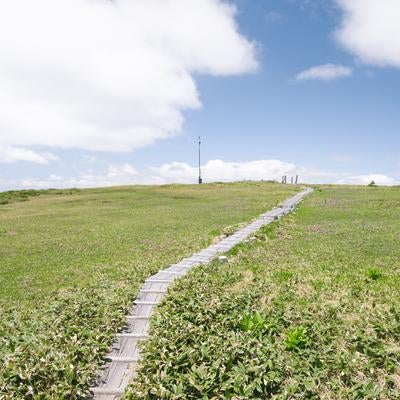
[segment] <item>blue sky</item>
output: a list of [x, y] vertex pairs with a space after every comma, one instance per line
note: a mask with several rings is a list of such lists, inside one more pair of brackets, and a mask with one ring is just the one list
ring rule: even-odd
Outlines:
[[[214, 163], [204, 167], [205, 181], [250, 178], [278, 178], [285, 173], [292, 174], [299, 173], [306, 182], [366, 183], [374, 177], [383, 184], [397, 183], [400, 178], [400, 121], [398, 107], [400, 101], [398, 60], [389, 52], [397, 53], [399, 38], [384, 38], [394, 42], [385, 54], [370, 50], [375, 44], [374, 27], [370, 28], [366, 17], [365, 26], [373, 44], [356, 42], [360, 36], [351, 29], [352, 18], [357, 16], [357, 0], [348, 0], [351, 13], [346, 7], [346, 2], [301, 0], [235, 0], [237, 11], [232, 20], [236, 21], [238, 35], [255, 45], [255, 54], [247, 56], [254, 58], [259, 66], [255, 71], [250, 61], [231, 73], [241, 61], [232, 61], [231, 69], [220, 73], [216, 66], [189, 72], [203, 107], [196, 109], [186, 105], [179, 110], [185, 120], [179, 131], [169, 135], [164, 139], [156, 138], [148, 145], [132, 146], [122, 152], [104, 145], [100, 150], [87, 145], [29, 140], [13, 142], [8, 138], [4, 145], [3, 160], [0, 146], [0, 189], [35, 187], [93, 186], [124, 183], [163, 183], [172, 181], [187, 182], [194, 180], [197, 152], [196, 143], [197, 135], [202, 137], [203, 165], [212, 160], [222, 160], [223, 164]], [[350, 73], [327, 80], [317, 76], [303, 80], [295, 79], [301, 72], [327, 64], [348, 69]], [[33, 155], [11, 157], [7, 153], [16, 149], [33, 153], [44, 158], [36, 159]], [[349, 28], [340, 41], [335, 33], [343, 28], [345, 12]], [[8, 124], [0, 124], [0, 135], [5, 134]], [[192, 57], [196, 58], [196, 47], [192, 47]], [[217, 49], [223, 58], [224, 48]], [[394, 14], [400, 11], [395, 5]], [[366, 0], [373, 5], [376, 0]]]
[[[240, 11], [238, 19], [242, 31], [261, 45], [260, 59], [261, 69], [256, 75], [224, 79], [201, 78], [199, 84], [204, 104], [203, 112], [189, 116], [186, 128], [194, 136], [202, 133], [207, 142], [207, 155], [211, 158], [221, 158], [225, 160], [242, 161], [253, 159], [275, 158], [318, 169], [359, 174], [378, 172], [392, 175], [400, 172], [400, 161], [398, 148], [400, 143], [400, 121], [398, 107], [400, 96], [400, 76], [398, 70], [361, 64], [334, 41], [333, 34], [339, 19], [339, 11], [311, 5], [307, 6], [302, 2], [250, 0], [237, 1]], [[344, 64], [354, 68], [353, 76], [328, 82], [315, 81], [294, 82], [297, 73], [313, 66], [326, 63]], [[276, 17], [268, 18], [271, 14]]]

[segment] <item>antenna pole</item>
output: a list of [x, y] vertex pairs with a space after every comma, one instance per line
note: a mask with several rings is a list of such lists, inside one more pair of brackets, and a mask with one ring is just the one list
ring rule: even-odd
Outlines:
[[198, 183], [201, 184], [202, 184], [201, 169], [201, 139], [199, 135], [198, 140], [198, 166], [199, 172]]

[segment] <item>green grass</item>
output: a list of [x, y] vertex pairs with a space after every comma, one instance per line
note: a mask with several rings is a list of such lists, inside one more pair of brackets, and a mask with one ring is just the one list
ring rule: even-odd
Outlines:
[[128, 399], [368, 399], [400, 399], [400, 188], [321, 187], [293, 214], [257, 233], [257, 239], [238, 246], [229, 256], [229, 263], [218, 263], [195, 269], [192, 273], [176, 283], [153, 320], [150, 339], [143, 347], [144, 356], [137, 379], [131, 386]]
[[50, 189], [46, 190], [22, 190], [12, 191], [0, 192], [0, 205], [10, 204], [16, 202], [27, 201], [33, 197], [44, 195], [52, 195], [73, 194], [79, 192], [79, 189], [71, 189], [63, 190]]
[[239, 183], [235, 184], [214, 184], [198, 186], [127, 187], [85, 190], [16, 192], [0, 194], [0, 199], [6, 199], [0, 207], [0, 358], [0, 399], [84, 399], [88, 385], [111, 341], [112, 335], [123, 325], [123, 317], [130, 308], [140, 286], [144, 279], [158, 270], [204, 247], [224, 231], [233, 230], [232, 226], [249, 220], [295, 192], [298, 188], [268, 183]]

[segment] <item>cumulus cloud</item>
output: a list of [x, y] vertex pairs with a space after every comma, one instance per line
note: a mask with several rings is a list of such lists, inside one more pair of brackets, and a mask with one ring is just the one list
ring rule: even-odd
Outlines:
[[[268, 180], [281, 179], [282, 175], [294, 174], [296, 170], [296, 165], [277, 160], [260, 160], [245, 162], [227, 162], [220, 160], [210, 160], [202, 168], [202, 173], [205, 182], [224, 181], [253, 180]], [[175, 182], [182, 183], [195, 182], [198, 175], [198, 169], [185, 163], [173, 162], [175, 163], [161, 165], [160, 167], [150, 169], [151, 175], [164, 182]]]
[[0, 163], [12, 163], [16, 162], [21, 161], [31, 162], [41, 164], [46, 164], [50, 161], [58, 159], [58, 157], [51, 153], [40, 153], [24, 148], [12, 146], [5, 146], [0, 144]]
[[[241, 35], [235, 20], [236, 8], [224, 0], [57, 0], [14, 0], [0, 3], [0, 105], [0, 143], [4, 151], [26, 153], [17, 157], [37, 162], [45, 161], [27, 150], [30, 146], [46, 146], [106, 151], [129, 151], [178, 134], [182, 128], [184, 109], [198, 109], [201, 105], [193, 74], [232, 75], [254, 71], [257, 67], [255, 45]], [[14, 157], [8, 154], [2, 158]]]
[[[173, 162], [154, 167], [149, 167], [139, 171], [130, 164], [116, 165], [109, 165], [104, 172], [97, 172], [92, 169], [81, 173], [76, 177], [61, 177], [53, 175], [46, 180], [24, 179], [16, 181], [9, 181], [7, 185], [3, 184], [3, 189], [12, 187], [21, 188], [57, 188], [80, 187], [94, 187], [133, 184], [139, 184], [196, 183], [198, 176], [198, 168], [182, 162]], [[280, 180], [283, 175], [296, 174], [299, 169], [293, 164], [277, 160], [263, 160], [244, 162], [227, 162], [220, 160], [211, 160], [202, 166], [202, 172], [205, 182], [221, 181], [225, 182], [245, 180]]]
[[[37, 189], [78, 187], [82, 188], [137, 184], [148, 184], [159, 185], [171, 183], [178, 183], [185, 184], [197, 182], [198, 168], [182, 162], [172, 162], [155, 167], [151, 167], [139, 170], [127, 163], [120, 165], [109, 165], [103, 173], [92, 169], [87, 170], [74, 177], [63, 177], [51, 174], [47, 179], [27, 179], [0, 181], [0, 189], [4, 190], [13, 189], [23, 189], [32, 188]], [[394, 185], [400, 183], [395, 178], [381, 174], [359, 175], [355, 176], [320, 170], [278, 160], [257, 160], [245, 162], [228, 162], [221, 160], [211, 160], [202, 166], [202, 174], [205, 182], [228, 182], [246, 180], [258, 181], [263, 180], [280, 180], [284, 174], [289, 178], [298, 174], [302, 183], [326, 183], [360, 185], [368, 185], [373, 179], [377, 185]]]
[[[129, 164], [115, 165], [109, 165], [103, 173], [90, 169], [74, 177], [63, 177], [52, 175], [47, 179], [26, 179], [0, 182], [0, 186], [3, 190], [14, 188], [44, 188], [97, 187], [118, 185], [141, 184], [196, 183], [198, 175], [198, 168], [182, 162], [172, 162], [155, 167], [151, 167], [139, 170]], [[349, 174], [339, 174], [332, 172], [318, 170], [278, 160], [259, 160], [244, 162], [228, 162], [221, 160], [211, 160], [202, 166], [202, 174], [205, 182], [213, 182], [218, 181], [227, 182], [245, 180], [259, 181], [264, 180], [280, 180], [284, 174], [289, 178], [298, 174], [302, 183], [330, 183], [353, 184], [367, 184], [374, 180], [377, 184], [390, 185], [397, 183], [395, 179], [384, 175], [371, 175], [349, 176]]]
[[381, 66], [389, 66], [400, 67], [400, 2], [397, 0], [336, 0], [339, 7], [343, 14], [341, 23], [335, 34], [337, 41], [345, 48], [356, 56], [365, 63]]
[[[66, 177], [52, 174], [47, 178], [42, 179], [30, 178], [11, 180], [0, 180], [0, 190], [21, 189], [38, 189], [61, 188], [70, 188], [74, 187], [81, 188], [102, 187], [140, 183], [147, 183], [143, 180], [143, 176], [131, 165], [126, 163], [121, 165], [109, 165], [104, 172], [99, 172], [92, 169], [82, 172], [78, 176]], [[157, 184], [157, 182], [151, 182], [147, 182]]]
[[327, 63], [329, 64], [325, 64], [316, 66], [301, 72], [296, 76], [296, 80], [300, 81], [313, 80], [317, 80], [330, 81], [342, 77], [347, 77], [352, 75], [352, 68], [346, 66]]
[[[63, 181], [63, 187], [102, 187], [116, 185], [120, 185], [136, 183], [136, 178], [139, 174], [135, 168], [129, 164], [126, 163], [122, 165], [110, 165], [105, 173], [96, 173], [95, 171], [91, 170], [82, 173], [77, 177], [71, 177]], [[54, 184], [54, 179], [52, 183]]]
[[373, 181], [378, 185], [391, 186], [399, 183], [393, 178], [386, 175], [380, 174], [369, 174], [371, 175], [366, 175], [350, 176], [340, 179], [336, 182], [339, 184], [362, 185], [367, 185]]

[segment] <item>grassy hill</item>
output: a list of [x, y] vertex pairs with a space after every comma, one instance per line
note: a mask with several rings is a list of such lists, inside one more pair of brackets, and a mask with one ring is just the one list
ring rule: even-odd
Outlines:
[[[400, 228], [400, 188], [322, 186], [302, 204], [297, 212], [261, 230], [249, 242], [238, 245], [228, 254], [229, 264], [216, 262], [194, 270], [175, 284], [153, 318], [151, 336], [145, 347], [138, 377], [129, 390], [127, 397], [133, 399], [363, 399], [396, 400], [400, 398], [400, 250], [398, 243]], [[261, 183], [241, 183], [194, 186], [132, 187], [23, 194], [8, 194], [8, 203], [0, 207], [0, 357], [0, 399], [84, 399], [90, 381], [144, 279], [157, 270], [205, 246], [224, 231], [230, 231], [294, 193], [295, 187]]]
[[264, 183], [239, 183], [186, 186], [173, 185], [158, 187], [137, 186], [87, 190], [7, 192], [0, 195], [0, 294], [0, 399], [69, 399], [84, 398], [89, 381], [95, 372], [115, 333], [123, 323], [123, 317], [131, 305], [141, 284], [149, 275], [209, 244], [226, 229], [246, 221], [269, 209], [299, 189], [295, 187]]
[[151, 337], [145, 346], [144, 357], [138, 378], [130, 390], [129, 399], [392, 399], [400, 399], [400, 188], [322, 187], [305, 201], [296, 213], [286, 217], [278, 223], [261, 230], [253, 241], [239, 245], [230, 252], [228, 264], [214, 264], [197, 269], [177, 283], [153, 320]]

